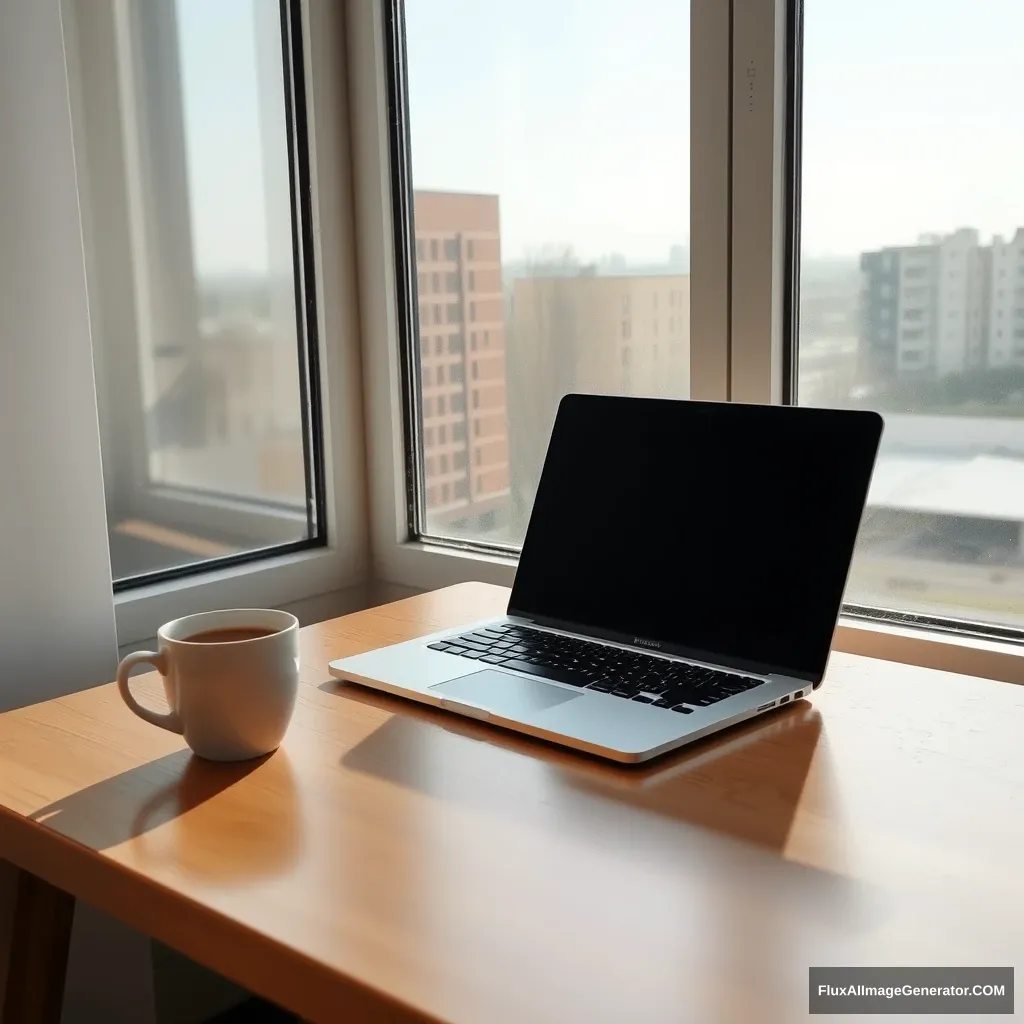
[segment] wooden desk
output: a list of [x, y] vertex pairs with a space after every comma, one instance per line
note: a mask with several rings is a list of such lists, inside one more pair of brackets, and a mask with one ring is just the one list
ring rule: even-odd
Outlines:
[[[329, 680], [328, 660], [503, 610], [505, 590], [471, 583], [304, 629], [303, 693], [283, 750], [256, 764], [216, 766], [191, 759], [180, 738], [149, 727], [125, 709], [111, 685], [0, 716], [0, 855], [20, 867], [21, 906], [40, 941], [34, 947], [58, 963], [70, 892], [300, 1014], [315, 1021], [628, 1022], [792, 1022], [806, 1015], [809, 964], [1022, 965], [1024, 949], [1024, 688], [839, 655], [816, 697], [650, 768], [622, 768]], [[20, 983], [7, 994], [27, 1007], [46, 979], [43, 955], [35, 989]]]

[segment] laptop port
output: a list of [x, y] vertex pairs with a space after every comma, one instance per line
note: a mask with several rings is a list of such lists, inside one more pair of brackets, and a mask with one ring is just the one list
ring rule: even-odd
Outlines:
[[794, 695], [794, 699], [798, 699], [803, 697], [804, 695], [804, 691], [802, 690], [800, 691], [796, 691], [798, 692]]
[[772, 701], [762, 705], [756, 709], [759, 712], [768, 709], [774, 706], [776, 702]]
[[786, 695], [778, 701], [780, 706], [790, 701], [790, 695]]

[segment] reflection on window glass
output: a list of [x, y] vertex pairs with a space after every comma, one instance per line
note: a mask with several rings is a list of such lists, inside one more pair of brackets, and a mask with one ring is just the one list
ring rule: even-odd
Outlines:
[[1020, 119], [1015, 94], [1019, 41], [1024, 28], [1024, 5], [999, 0], [857, 0], [810, 0], [806, 3], [799, 396], [801, 403], [873, 408], [885, 414], [886, 428], [846, 600], [905, 611], [1017, 625], [1024, 624], [1024, 344], [1008, 326], [1024, 315], [1024, 295], [1006, 283], [1024, 279], [1024, 186], [1020, 174], [1024, 136], [1001, 128]]
[[[517, 546], [523, 538], [557, 403], [570, 390], [684, 396], [689, 394], [689, 10], [677, 0], [640, 0], [639, 6], [603, 0], [581, 5], [525, 0], [511, 20], [499, 5], [405, 0], [415, 239], [424, 446], [426, 533]], [[658, 308], [675, 307], [671, 344], [657, 356]], [[441, 423], [453, 426], [445, 447], [433, 431]]]
[[[178, 0], [157, 4], [118, 4], [110, 0], [81, 0], [81, 16], [92, 20], [82, 42], [84, 139], [93, 183], [117, 175], [124, 184], [120, 197], [92, 186], [94, 337], [114, 579], [312, 538], [317, 526], [307, 515], [307, 408], [302, 389], [296, 314], [286, 105], [280, 12], [277, 0]], [[114, 71], [103, 61], [102, 26], [110, 27], [108, 45], [124, 51], [116, 87], [121, 93], [119, 124], [109, 90], [90, 86]]]

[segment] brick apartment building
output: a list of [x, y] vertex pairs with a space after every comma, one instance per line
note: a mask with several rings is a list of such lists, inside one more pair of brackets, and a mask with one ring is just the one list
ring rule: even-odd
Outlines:
[[509, 490], [509, 447], [506, 399], [506, 344], [503, 308], [498, 196], [418, 190], [414, 196], [425, 475], [429, 529], [490, 530], [504, 510]]

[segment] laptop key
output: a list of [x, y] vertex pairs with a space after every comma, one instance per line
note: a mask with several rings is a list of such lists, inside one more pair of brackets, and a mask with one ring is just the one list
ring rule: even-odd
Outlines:
[[538, 677], [579, 686], [586, 686], [586, 678], [567, 671], [517, 659], [504, 660], [503, 668], [512, 669]]
[[463, 646], [472, 650], [478, 650], [485, 653], [491, 650], [490, 645], [481, 641], [459, 638], [458, 641], [459, 646]]
[[468, 650], [460, 656], [470, 659], [483, 659], [486, 655], [486, 651]]
[[508, 660], [506, 658], [496, 654], [488, 654], [482, 656], [479, 660], [491, 664], [502, 665], [507, 664]]
[[589, 683], [586, 688], [599, 692], [610, 693], [612, 688], [612, 684], [604, 680], [600, 680]]
[[672, 711], [680, 713], [687, 714], [693, 713], [694, 708], [684, 705], [680, 704], [671, 708]]
[[450, 651], [450, 645], [444, 642], [437, 642], [429, 645], [428, 646], [429, 649], [445, 652]]

